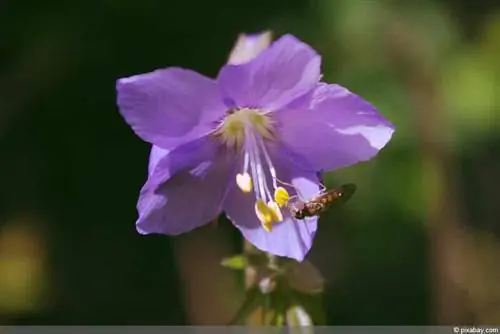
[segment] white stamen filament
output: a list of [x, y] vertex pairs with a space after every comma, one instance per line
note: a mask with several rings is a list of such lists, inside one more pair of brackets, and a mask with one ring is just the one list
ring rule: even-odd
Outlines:
[[[273, 198], [269, 189], [266, 181], [266, 177], [260, 154], [260, 150], [267, 152], [263, 141], [261, 137], [254, 134], [251, 128], [247, 126], [246, 133], [246, 141], [248, 145], [245, 145], [247, 150], [250, 150], [251, 158], [251, 165], [253, 161], [256, 171], [252, 170], [252, 177], [257, 179], [260, 194], [260, 196], [256, 198], [261, 198], [265, 203]], [[273, 179], [273, 186], [276, 184], [275, 179], [276, 172], [274, 167], [272, 164], [271, 159], [267, 155], [266, 160], [267, 166]]]
[[[253, 180], [257, 179], [257, 183], [255, 184], [254, 191], [256, 199], [261, 198], [263, 193], [262, 184], [258, 176], [257, 160], [256, 153], [254, 149], [252, 149], [252, 143], [250, 142], [251, 132], [247, 127], [245, 130], [245, 138], [246, 138], [244, 147], [246, 156], [248, 154], [250, 162], [251, 175]], [[247, 169], [245, 168], [244, 172], [246, 173]]]
[[249, 152], [246, 150], [245, 149], [244, 156], [243, 172], [242, 174], [246, 173], [248, 171], [249, 163]]
[[[282, 187], [277, 185], [280, 181], [277, 177], [277, 173], [269, 153], [266, 147], [266, 140], [274, 140], [273, 132], [274, 128], [272, 119], [257, 109], [247, 108], [232, 109], [224, 119], [214, 135], [230, 148], [243, 149], [243, 157], [242, 172], [236, 175], [236, 182], [239, 188], [245, 193], [254, 191], [255, 197], [255, 212], [265, 230], [272, 231], [272, 223], [283, 221], [283, 216], [280, 208], [284, 207], [289, 197], [288, 192]], [[272, 190], [268, 180], [269, 176], [272, 181]]]
[[273, 165], [269, 155], [266, 147], [263, 141], [262, 137], [259, 137], [259, 143], [262, 148], [266, 162], [269, 168], [272, 179], [274, 191], [275, 190], [278, 188], [277, 181], [277, 177], [276, 170]]
[[[245, 126], [245, 134], [244, 153], [243, 170], [241, 175], [249, 175], [248, 170], [250, 166], [250, 174], [254, 184], [254, 192], [257, 202], [261, 203], [255, 207], [257, 216], [261, 222], [264, 229], [269, 232], [272, 231], [272, 222], [279, 222], [283, 221], [283, 215], [280, 210], [280, 207], [283, 207], [283, 200], [278, 204], [275, 199], [278, 187], [277, 180], [276, 170], [273, 164], [265, 144], [263, 138], [254, 132], [252, 126]], [[269, 189], [266, 172], [270, 174], [272, 180], [273, 194]], [[261, 153], [265, 157], [261, 158]], [[244, 191], [246, 190], [240, 187]], [[284, 189], [281, 190], [286, 192]]]

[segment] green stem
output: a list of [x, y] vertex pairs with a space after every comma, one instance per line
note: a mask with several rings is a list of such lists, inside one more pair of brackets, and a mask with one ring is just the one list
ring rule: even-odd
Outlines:
[[268, 319], [269, 319], [268, 315], [269, 309], [270, 311], [269, 304], [270, 304], [269, 301], [270, 298], [268, 293], [264, 298], [264, 301], [261, 315], [261, 319], [262, 325], [268, 325]]
[[[256, 280], [256, 273], [254, 269], [247, 265], [244, 272], [245, 278], [244, 276], [245, 284], [245, 290], [247, 291], [259, 283]], [[258, 326], [263, 325], [262, 318], [263, 317], [259, 317], [259, 313], [263, 310], [258, 308], [250, 314], [247, 319], [247, 325], [253, 325]], [[249, 253], [255, 250], [252, 244], [251, 244], [246, 240], [244, 240], [243, 249], [244, 247], [244, 253]]]

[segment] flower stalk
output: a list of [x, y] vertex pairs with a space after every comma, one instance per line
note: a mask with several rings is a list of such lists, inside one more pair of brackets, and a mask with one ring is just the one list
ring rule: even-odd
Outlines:
[[[245, 288], [247, 292], [257, 285], [264, 294], [261, 306], [256, 308], [249, 316], [246, 321], [246, 325], [261, 326], [281, 326], [285, 325], [290, 315], [284, 310], [273, 309], [271, 303], [271, 296], [270, 285], [276, 283], [269, 281], [269, 278], [263, 278], [258, 274], [258, 270], [247, 260], [244, 271]], [[272, 35], [269, 30], [258, 35], [251, 36], [243, 34], [240, 35], [232, 52], [229, 58], [228, 64], [240, 64], [251, 60], [270, 45], [272, 40]], [[237, 184], [243, 192], [251, 192], [253, 185], [253, 180], [259, 178], [255, 178], [255, 171], [252, 179], [247, 172], [248, 164], [248, 153], [245, 158], [243, 174], [237, 174]], [[285, 189], [277, 185], [274, 167], [271, 168], [273, 178], [274, 198], [276, 204], [281, 208], [289, 196]], [[263, 252], [268, 262], [267, 264], [269, 268], [278, 269], [277, 257], [268, 252]], [[259, 252], [248, 240], [243, 239], [243, 249], [245, 254], [249, 254]], [[265, 219], [260, 219], [263, 227], [268, 231], [272, 231], [272, 221], [266, 223]], [[270, 162], [268, 155], [264, 148], [265, 157], [268, 163]], [[303, 319], [300, 317], [294, 317], [294, 319]], [[263, 203], [267, 205], [268, 202], [264, 200]], [[300, 325], [311, 325], [309, 324], [299, 324]], [[278, 305], [282, 302], [278, 300]], [[260, 187], [257, 183], [256, 187]]]
[[[251, 60], [270, 45], [272, 40], [272, 34], [270, 31], [266, 31], [258, 35], [251, 36], [243, 34], [240, 35], [230, 55], [228, 62], [230, 64], [240, 64]], [[250, 325], [267, 325], [266, 320], [270, 319], [268, 314], [270, 309], [266, 304], [263, 308], [258, 308], [248, 317], [247, 324]], [[244, 271], [245, 288], [247, 291], [254, 286], [258, 285], [257, 274], [256, 270], [254, 268], [247, 264]], [[255, 252], [256, 250], [254, 246], [244, 238], [243, 241], [244, 254]], [[247, 190], [250, 191], [252, 186], [251, 183], [254, 180], [243, 180], [245, 184], [250, 185]], [[246, 179], [247, 174], [242, 174], [241, 179]], [[268, 305], [269, 299], [270, 298], [266, 297], [265, 299]], [[269, 258], [273, 256], [269, 254], [266, 254]], [[246, 187], [240, 187], [243, 191]]]
[[[245, 253], [222, 263], [245, 272], [246, 297], [232, 324], [248, 318], [250, 324], [267, 325], [273, 319], [278, 323], [288, 323], [289, 319], [310, 319], [305, 296], [319, 292], [314, 285], [307, 287], [293, 276], [300, 272], [309, 278], [312, 265], [307, 266], [304, 258], [311, 248], [317, 229], [318, 216], [313, 214], [297, 219], [285, 204], [292, 198], [306, 201], [317, 196], [321, 188], [318, 171], [329, 171], [371, 159], [389, 142], [395, 128], [371, 104], [342, 86], [321, 81], [321, 56], [310, 46], [288, 33], [272, 43], [270, 32], [255, 35], [241, 35], [228, 59], [214, 80], [188, 69], [170, 67], [117, 80], [117, 103], [123, 117], [140, 138], [152, 144], [147, 180], [141, 190], [137, 206], [139, 215], [136, 224], [138, 233], [177, 235], [191, 231], [205, 225], [223, 212], [245, 239]], [[296, 317], [287, 316], [294, 308]]]

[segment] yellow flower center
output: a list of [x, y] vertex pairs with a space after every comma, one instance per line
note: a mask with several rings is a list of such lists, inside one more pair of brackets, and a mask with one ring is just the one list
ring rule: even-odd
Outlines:
[[244, 143], [246, 136], [246, 129], [250, 127], [254, 131], [259, 135], [268, 140], [274, 139], [272, 135], [274, 129], [271, 118], [256, 109], [246, 108], [231, 110], [230, 114], [225, 118], [217, 130], [215, 134], [217, 136], [229, 147], [234, 148], [240, 148]]

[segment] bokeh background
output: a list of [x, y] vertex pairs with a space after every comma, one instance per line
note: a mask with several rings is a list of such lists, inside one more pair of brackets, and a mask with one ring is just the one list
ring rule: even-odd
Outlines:
[[241, 236], [226, 220], [177, 238], [137, 235], [134, 225], [138, 192], [146, 178], [149, 146], [136, 137], [119, 115], [115, 102], [115, 79], [168, 66], [184, 66], [213, 77], [224, 63], [239, 33], [273, 29], [275, 36], [290, 32], [315, 47], [323, 56], [324, 80], [342, 84], [375, 104], [398, 128], [392, 141], [374, 160], [327, 175], [328, 187], [355, 181], [359, 191], [347, 205], [324, 216], [309, 259], [328, 279], [323, 301], [329, 325], [405, 324], [410, 325], [467, 323], [500, 324], [500, 205], [500, 133], [498, 129], [500, 103], [500, 5], [499, 1], [435, 0], [368, 0], [140, 1], [48, 0], [37, 2], [4, 0], [0, 16], [0, 324], [133, 324], [138, 325], [225, 324], [242, 301], [240, 276], [218, 265], [222, 257], [241, 251]]

